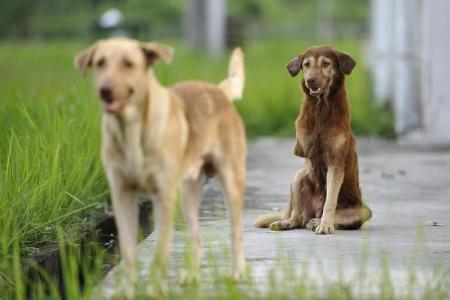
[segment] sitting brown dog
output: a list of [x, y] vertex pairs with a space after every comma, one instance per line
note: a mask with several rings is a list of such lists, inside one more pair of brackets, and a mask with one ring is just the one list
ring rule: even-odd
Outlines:
[[297, 228], [307, 228], [313, 230], [318, 234], [331, 234], [336, 229], [359, 229], [371, 216], [371, 210], [362, 202], [358, 176], [358, 166], [356, 150], [356, 142], [350, 128], [350, 116], [345, 81], [345, 75], [349, 75], [356, 64], [355, 60], [347, 54], [340, 52], [329, 46], [317, 46], [309, 49], [303, 54], [294, 58], [286, 67], [293, 78], [303, 69], [305, 78], [300, 82], [305, 96], [301, 112], [296, 121], [296, 142], [293, 154], [305, 158], [305, 167], [297, 172], [290, 187], [290, 196], [288, 208], [280, 214], [263, 215], [254, 222], [256, 227], [269, 227], [273, 230], [287, 230]]

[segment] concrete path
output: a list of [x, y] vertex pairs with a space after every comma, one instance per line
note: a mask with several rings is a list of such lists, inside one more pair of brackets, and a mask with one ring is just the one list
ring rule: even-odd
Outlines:
[[[294, 174], [303, 164], [303, 160], [292, 155], [293, 139], [259, 139], [249, 145], [246, 205], [244, 219], [246, 257], [254, 280], [265, 281], [269, 272], [285, 262], [299, 272], [307, 268], [311, 280], [318, 280], [322, 283], [339, 281], [351, 283], [364, 271], [365, 276], [373, 277], [374, 285], [385, 276], [383, 265], [387, 264], [392, 279], [397, 287], [407, 285], [413, 273], [416, 279], [413, 289], [422, 290], [435, 274], [436, 266], [450, 266], [450, 149], [429, 149], [397, 145], [384, 141], [365, 139], [359, 141], [360, 180], [364, 198], [373, 211], [373, 217], [362, 231], [337, 231], [334, 235], [318, 236], [307, 230], [296, 230], [280, 232], [253, 228], [252, 222], [258, 214], [280, 209], [286, 205], [289, 184]], [[213, 181], [206, 187], [201, 214], [201, 222], [205, 240], [205, 257], [202, 263], [202, 273], [208, 273], [210, 268], [218, 268], [225, 273], [230, 272], [230, 261], [227, 254], [228, 240], [228, 228], [222, 196], [217, 182]], [[185, 243], [183, 230], [175, 230], [170, 275], [175, 278], [182, 264]], [[146, 274], [146, 269], [155, 238], [151, 235], [139, 245], [139, 256], [143, 263], [142, 276]], [[114, 269], [106, 277], [102, 286], [106, 297], [115, 291]]]

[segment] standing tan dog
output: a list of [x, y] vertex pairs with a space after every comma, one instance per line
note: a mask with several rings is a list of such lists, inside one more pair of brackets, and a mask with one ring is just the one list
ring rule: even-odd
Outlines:
[[350, 75], [356, 63], [352, 57], [329, 46], [317, 46], [309, 49], [302, 55], [295, 57], [286, 67], [293, 78], [303, 69], [304, 75], [301, 85], [305, 97], [300, 114], [296, 121], [296, 143], [293, 154], [305, 158], [305, 167], [297, 172], [290, 187], [290, 196], [288, 208], [280, 214], [270, 214], [259, 217], [255, 223], [255, 227], [269, 227], [273, 230], [287, 230], [297, 228], [307, 228], [313, 230], [318, 234], [330, 234], [335, 231], [335, 227], [339, 229], [359, 229], [371, 216], [371, 210], [362, 203], [358, 175], [358, 166], [355, 139], [351, 132], [349, 107], [345, 85], [345, 75]]
[[138, 212], [136, 198], [141, 196], [153, 201], [156, 232], [158, 239], [153, 261], [163, 276], [166, 272], [174, 209], [178, 185], [181, 181], [185, 194], [183, 211], [194, 246], [194, 261], [199, 266], [202, 240], [198, 220], [201, 189], [207, 177], [217, 174], [226, 195], [230, 219], [233, 257], [232, 275], [236, 280], [242, 276], [244, 269], [243, 232], [241, 220], [245, 185], [246, 141], [243, 123], [231, 102], [241, 97], [244, 84], [243, 52], [239, 49], [234, 50], [230, 61], [228, 78], [218, 85], [195, 81], [182, 82], [168, 88], [161, 85], [152, 71], [152, 66], [158, 58], [169, 64], [172, 59], [172, 48], [158, 43], [144, 43], [124, 38], [114, 38], [99, 41], [79, 54], [75, 60], [76, 67], [85, 72], [88, 68], [93, 67], [95, 87], [104, 109], [102, 124], [102, 159], [111, 191], [113, 208], [118, 228], [120, 249], [129, 276], [135, 280], [136, 243]]

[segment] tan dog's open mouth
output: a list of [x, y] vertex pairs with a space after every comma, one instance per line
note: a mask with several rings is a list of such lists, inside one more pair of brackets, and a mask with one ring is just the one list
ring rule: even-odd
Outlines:
[[122, 108], [125, 101], [116, 99], [117, 100], [111, 100], [105, 101], [107, 100], [102, 100], [103, 107], [104, 111], [108, 112], [109, 113], [115, 113], [119, 112]]

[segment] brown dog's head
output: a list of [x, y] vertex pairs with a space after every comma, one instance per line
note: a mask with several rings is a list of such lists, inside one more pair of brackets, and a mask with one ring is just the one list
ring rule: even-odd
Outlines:
[[304, 73], [303, 85], [305, 92], [312, 96], [318, 97], [324, 94], [328, 94], [331, 87], [341, 78], [345, 75], [349, 75], [352, 71], [356, 64], [355, 60], [348, 54], [340, 52], [329, 46], [317, 46], [309, 48], [304, 54], [301, 54], [290, 61], [287, 66], [287, 70], [292, 77], [295, 77], [303, 69]]
[[111, 113], [119, 113], [129, 103], [136, 102], [144, 97], [148, 87], [147, 69], [159, 58], [167, 63], [171, 63], [173, 51], [171, 47], [157, 43], [145, 43], [125, 38], [112, 38], [105, 40], [100, 40], [90, 47], [82, 51], [75, 59], [75, 66], [84, 73], [87, 69], [92, 67], [94, 74], [94, 82], [97, 93], [102, 102], [105, 111]]

